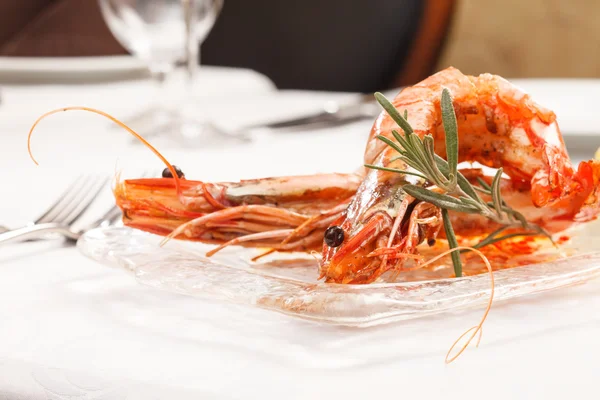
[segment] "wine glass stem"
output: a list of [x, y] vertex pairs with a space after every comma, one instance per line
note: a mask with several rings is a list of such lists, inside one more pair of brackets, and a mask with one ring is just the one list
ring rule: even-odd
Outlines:
[[163, 121], [167, 120], [172, 108], [169, 102], [169, 96], [167, 92], [167, 84], [166, 84], [170, 71], [165, 68], [153, 68], [151, 72], [155, 87], [155, 91], [154, 110], [157, 121]]
[[158, 98], [158, 105], [157, 103], [158, 108], [164, 110], [166, 105], [167, 105], [166, 101], [165, 90], [165, 84], [167, 76], [167, 72], [163, 70], [159, 70], [157, 71], [153, 71], [152, 73], [154, 80], [155, 84], [156, 98]]
[[188, 80], [192, 81], [195, 76], [198, 59], [198, 54], [197, 43], [195, 43], [193, 31], [193, 12], [194, 0], [182, 0], [186, 33], [185, 43], [186, 49]]
[[189, 106], [193, 101], [194, 86], [199, 64], [199, 41], [194, 32], [194, 12], [195, 0], [182, 0], [185, 26], [186, 31], [185, 46], [187, 66], [187, 71], [186, 98], [187, 96], [186, 103]]
[[195, 40], [191, 40], [192, 43], [188, 45], [187, 56], [187, 87], [188, 97], [192, 96], [194, 84], [197, 77], [198, 68], [199, 60], [199, 44]]

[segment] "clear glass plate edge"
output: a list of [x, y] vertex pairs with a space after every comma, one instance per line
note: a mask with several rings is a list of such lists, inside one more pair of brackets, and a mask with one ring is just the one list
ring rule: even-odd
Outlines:
[[[140, 283], [159, 289], [197, 297], [259, 307], [307, 320], [336, 325], [366, 327], [485, 305], [490, 297], [490, 279], [488, 274], [431, 281], [353, 285], [328, 284], [323, 282], [306, 282], [225, 264], [190, 252], [179, 246], [158, 247], [160, 237], [126, 227], [97, 228], [88, 232], [77, 242], [78, 249], [88, 257], [104, 264], [121, 267], [131, 272]], [[503, 301], [521, 296], [534, 294], [584, 282], [600, 274], [600, 252], [590, 251], [547, 263], [524, 266], [495, 272], [495, 289], [494, 302]]]

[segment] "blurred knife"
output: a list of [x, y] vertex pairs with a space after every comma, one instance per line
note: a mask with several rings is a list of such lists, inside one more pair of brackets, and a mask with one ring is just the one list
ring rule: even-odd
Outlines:
[[[322, 111], [296, 118], [264, 123], [260, 123], [243, 127], [246, 129], [267, 128], [274, 129], [314, 129], [324, 127], [338, 126], [365, 119], [370, 120], [374, 120], [380, 113], [382, 109], [375, 99], [372, 93], [367, 95], [362, 95], [356, 100], [345, 103], [331, 102], [325, 103]], [[393, 89], [382, 93], [389, 99], [391, 99], [396, 96], [400, 89]]]

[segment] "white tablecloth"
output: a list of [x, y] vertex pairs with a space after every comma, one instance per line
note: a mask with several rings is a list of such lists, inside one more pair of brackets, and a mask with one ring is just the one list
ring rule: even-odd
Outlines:
[[[452, 365], [444, 365], [445, 352], [456, 337], [480, 319], [481, 309], [365, 329], [336, 328], [302, 321], [263, 310], [206, 301], [159, 291], [140, 285], [127, 272], [101, 265], [82, 256], [74, 247], [59, 246], [56, 242], [5, 246], [0, 249], [0, 399], [51, 399], [368, 398], [546, 398], [598, 398], [597, 384], [600, 329], [600, 281], [509, 302], [495, 304], [485, 326], [481, 347], [470, 349]], [[130, 145], [129, 136], [111, 127], [100, 117], [77, 112], [55, 115], [40, 125], [32, 145], [41, 166], [35, 167], [26, 154], [26, 134], [34, 118], [53, 107], [84, 103], [124, 117], [147, 104], [151, 93], [148, 82], [75, 86], [4, 87], [0, 112], [1, 224], [17, 225], [34, 217], [82, 170], [113, 172], [117, 159], [120, 165], [161, 169], [161, 165], [146, 149]], [[184, 169], [187, 176], [210, 181], [274, 175], [354, 170], [360, 163], [369, 121], [332, 129], [300, 133], [259, 132], [253, 144], [233, 145], [228, 150], [164, 151], [167, 158]], [[236, 126], [318, 108], [324, 100], [349, 98], [349, 94], [278, 92], [259, 75], [232, 70], [206, 69], [200, 86], [205, 90], [198, 100], [199, 107], [219, 121]], [[537, 94], [539, 102], [555, 108], [564, 127], [581, 136], [589, 136], [600, 121], [597, 114], [600, 85], [596, 82], [566, 82], [520, 81], [521, 85]], [[575, 158], [591, 157], [595, 147], [586, 145], [588, 154], [574, 154]]]

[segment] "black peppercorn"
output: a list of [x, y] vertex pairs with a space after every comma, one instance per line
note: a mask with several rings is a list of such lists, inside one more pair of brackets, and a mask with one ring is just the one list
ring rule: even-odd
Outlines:
[[330, 226], [326, 231], [324, 235], [324, 240], [327, 245], [331, 247], [338, 247], [343, 243], [344, 239], [344, 232], [342, 228], [338, 226]]
[[[165, 168], [162, 172], [162, 177], [165, 178], [173, 178], [173, 176], [169, 168]], [[184, 174], [179, 167], [178, 167], [174, 165], [173, 166], [179, 178], [183, 178], [184, 176]]]

